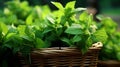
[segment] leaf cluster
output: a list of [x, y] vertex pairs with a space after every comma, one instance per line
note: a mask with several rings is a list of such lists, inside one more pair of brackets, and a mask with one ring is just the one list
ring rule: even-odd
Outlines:
[[11, 1], [7, 3], [6, 2], [7, 6], [4, 10], [2, 16], [0, 16], [0, 54], [2, 55], [4, 49], [4, 52], [9, 51], [13, 54], [20, 52], [25, 55], [29, 55], [30, 52], [35, 49], [53, 47], [60, 47], [65, 46], [72, 47], [76, 47], [82, 51], [82, 53], [86, 53], [90, 46], [91, 47], [93, 43], [100, 42], [105, 43], [107, 39], [106, 29], [104, 28], [98, 28], [97, 23], [93, 20], [93, 16], [87, 12], [85, 8], [74, 8], [75, 4], [75, 1], [72, 1], [66, 4], [66, 6], [64, 7], [58, 2], [52, 2], [52, 4], [56, 6], [59, 9], [55, 11], [51, 11], [47, 6], [29, 6], [28, 2], [26, 1], [21, 2], [18, 0], [16, 1]]
[[[10, 49], [15, 53], [19, 51], [26, 52], [28, 52], [35, 48], [42, 48], [54, 46], [60, 47], [65, 45], [69, 46], [73, 46], [79, 48], [84, 54], [89, 48], [94, 43], [95, 43], [99, 41], [104, 43], [106, 41], [107, 37], [106, 33], [104, 29], [105, 28], [99, 29], [97, 29], [96, 23], [93, 19], [93, 16], [90, 14], [88, 14], [85, 8], [74, 8], [75, 4], [75, 1], [74, 1], [67, 3], [65, 7], [63, 7], [60, 3], [56, 2], [52, 2], [52, 4], [56, 6], [58, 9], [58, 10], [51, 12], [49, 8], [46, 6], [41, 7], [39, 6], [32, 7], [28, 5], [27, 1], [19, 2], [21, 1], [11, 1], [5, 4], [9, 5], [4, 9], [4, 14], [1, 18], [0, 29], [1, 34], [0, 35], [2, 46], [6, 47]], [[19, 23], [20, 20], [23, 21], [23, 24]], [[10, 19], [4, 20], [4, 18], [8, 18], [11, 17]], [[78, 16], [78, 18], [75, 17]]]
[[120, 48], [119, 50], [120, 46], [120, 32], [116, 29], [118, 29], [117, 23], [109, 17], [107, 17], [99, 16], [99, 17], [101, 21], [102, 22], [98, 24], [99, 29], [100, 28], [104, 28], [108, 36], [108, 39], [103, 46], [103, 47], [100, 53], [100, 56], [99, 56], [101, 60], [120, 60]]

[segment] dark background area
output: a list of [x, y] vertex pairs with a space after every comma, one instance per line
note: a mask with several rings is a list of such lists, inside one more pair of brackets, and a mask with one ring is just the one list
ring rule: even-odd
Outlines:
[[[120, 1], [120, 0], [76, 0], [76, 7], [86, 7], [90, 2], [91, 1], [100, 1], [98, 3], [100, 7], [100, 9], [109, 9], [116, 8], [120, 8], [120, 3], [119, 5]], [[55, 8], [52, 6], [50, 2], [53, 1], [61, 2], [64, 6], [67, 2], [72, 1], [74, 0], [19, 0], [22, 1], [28, 1], [30, 5], [34, 6], [35, 5], [43, 5], [47, 4], [53, 9]], [[10, 1], [14, 1], [12, 0], [0, 0], [0, 8], [3, 8], [5, 6], [5, 2]], [[89, 3], [86, 2], [89, 1]]]

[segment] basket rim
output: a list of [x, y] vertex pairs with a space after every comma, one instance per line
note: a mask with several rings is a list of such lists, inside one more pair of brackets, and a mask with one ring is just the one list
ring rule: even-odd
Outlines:
[[[52, 47], [50, 48], [43, 48], [33, 49], [33, 51], [36, 50], [59, 50], [57, 51], [63, 50], [76, 49], [80, 50], [76, 47], [61, 47], [61, 49], [58, 48], [60, 47]], [[87, 50], [100, 50], [101, 48], [102, 47], [97, 48], [99, 47], [91, 47]]]

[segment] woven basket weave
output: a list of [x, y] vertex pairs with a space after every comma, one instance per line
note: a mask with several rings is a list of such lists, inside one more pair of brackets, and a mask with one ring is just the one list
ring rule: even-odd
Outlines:
[[46, 48], [38, 50], [33, 51], [31, 54], [31, 64], [27, 64], [25, 61], [25, 58], [23, 56], [19, 55], [19, 60], [21, 67], [97, 67], [98, 57], [98, 53], [100, 49], [101, 48], [95, 48], [91, 47], [86, 54], [83, 55], [80, 50], [79, 50], [75, 48], [64, 48], [61, 50], [59, 50], [55, 48]]

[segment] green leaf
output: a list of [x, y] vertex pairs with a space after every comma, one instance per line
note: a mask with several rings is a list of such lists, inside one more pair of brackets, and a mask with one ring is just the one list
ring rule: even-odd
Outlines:
[[13, 26], [13, 25], [9, 27], [8, 33], [17, 33], [18, 32], [15, 26]]
[[65, 7], [67, 10], [69, 8], [74, 9], [75, 6], [75, 2], [77, 1], [70, 1], [72, 2], [68, 2]]
[[86, 44], [88, 48], [92, 46], [93, 42], [91, 37], [87, 37], [89, 38], [86, 40]]
[[33, 22], [33, 16], [31, 15], [29, 15], [26, 20], [26, 24], [29, 25], [31, 25]]
[[89, 26], [93, 24], [93, 15], [91, 14], [89, 15], [88, 16], [88, 27], [91, 27]]
[[120, 60], [120, 52], [117, 52], [117, 59]]
[[[6, 35], [6, 39], [7, 39], [11, 39], [9, 38], [13, 36], [17, 34], [15, 33], [10, 33]], [[8, 40], [4, 40], [6, 41]]]
[[89, 47], [84, 43], [86, 42], [82, 42], [83, 40], [79, 43], [79, 41], [77, 45], [74, 45], [79, 49], [81, 50], [82, 54], [85, 54], [88, 50]]
[[79, 19], [82, 21], [87, 21], [88, 19], [88, 14], [85, 10], [83, 13], [82, 11], [82, 15], [81, 13]]
[[59, 10], [63, 10], [64, 8], [61, 3], [57, 2], [51, 2], [52, 4], [56, 6]]
[[26, 26], [24, 25], [20, 25], [17, 27], [17, 31], [18, 30], [20, 35], [25, 35], [25, 30]]
[[77, 8], [73, 11], [78, 12], [82, 11], [87, 9], [86, 8]]
[[103, 18], [101, 21], [101, 22], [103, 26], [104, 29], [105, 27], [106, 32], [113, 33], [116, 31], [117, 27], [116, 21], [115, 23], [110, 17], [105, 17], [107, 18]]
[[36, 38], [36, 43], [35, 47], [38, 48], [43, 48], [47, 47], [42, 39], [38, 38]]
[[82, 34], [83, 32], [80, 25], [75, 25], [77, 26], [74, 25], [70, 27], [68, 27], [65, 31], [66, 33], [73, 34]]
[[28, 2], [27, 1], [23, 1], [20, 3], [20, 6], [22, 9], [26, 9], [28, 6]]
[[79, 42], [81, 39], [82, 38], [78, 35], [75, 35], [72, 40], [72, 42]]
[[5, 24], [1, 22], [0, 25], [2, 31], [5, 35], [8, 31], [8, 28], [6, 24], [5, 26]]
[[50, 23], [50, 24], [54, 24], [55, 22], [55, 21], [52, 17], [48, 16], [47, 19]]
[[19, 47], [22, 43], [22, 39], [23, 38], [19, 37], [19, 35], [12, 33], [13, 34], [9, 33], [6, 38], [4, 42], [4, 46], [9, 48], [12, 49], [19, 48]]
[[25, 32], [29, 37], [34, 38], [34, 31], [31, 26], [26, 26], [25, 31]]
[[81, 52], [82, 50], [82, 54], [84, 54], [88, 51], [88, 47], [87, 46], [83, 46], [85, 47], [82, 47]]
[[43, 34], [45, 34], [53, 30], [53, 29], [49, 27], [44, 29]]
[[32, 14], [33, 18], [36, 19], [43, 19], [42, 10], [40, 7], [41, 6], [36, 5], [38, 6], [35, 6], [33, 11]]
[[22, 37], [22, 38], [28, 41], [32, 41], [34, 40], [30, 37], [26, 35], [24, 35], [20, 37]]
[[65, 24], [67, 20], [66, 16], [62, 16], [61, 19], [60, 24], [63, 25]]
[[45, 35], [41, 32], [43, 31], [37, 30], [35, 32], [35, 37], [40, 38], [41, 38]]
[[64, 30], [64, 28], [60, 27], [58, 28], [57, 29], [56, 34], [58, 37], [63, 34]]
[[105, 43], [108, 43], [102, 46], [106, 48], [103, 50], [106, 50], [106, 52], [111, 53], [112, 51], [111, 52], [112, 48], [113, 50], [114, 44], [112, 41], [108, 41]]
[[70, 40], [69, 39], [64, 37], [65, 38], [61, 38], [62, 41], [67, 43], [68, 45], [72, 45]]
[[99, 29], [101, 30], [97, 30], [93, 35], [95, 36], [95, 41], [105, 43], [108, 37], [105, 30], [103, 29]]

